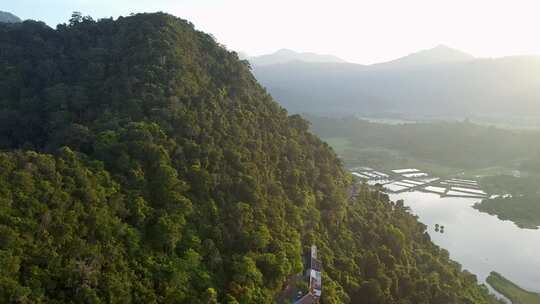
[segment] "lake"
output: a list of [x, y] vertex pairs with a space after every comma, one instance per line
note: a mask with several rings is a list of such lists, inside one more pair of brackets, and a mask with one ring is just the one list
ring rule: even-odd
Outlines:
[[[491, 271], [496, 271], [523, 288], [535, 292], [540, 292], [540, 230], [520, 229], [512, 221], [501, 221], [496, 216], [492, 216], [472, 208], [473, 204], [479, 201], [478, 199], [448, 197], [442, 198], [436, 194], [415, 191], [388, 195], [392, 201], [403, 199], [406, 206], [410, 207], [413, 213], [419, 216], [419, 220], [428, 226], [429, 233], [434, 243], [449, 251], [451, 258], [461, 264], [463, 268], [477, 275], [478, 279], [485, 283], [485, 280]], [[435, 224], [444, 225], [444, 233], [435, 232]]]

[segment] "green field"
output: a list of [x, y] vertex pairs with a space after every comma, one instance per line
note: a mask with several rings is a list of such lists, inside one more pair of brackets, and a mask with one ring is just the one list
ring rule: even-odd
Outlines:
[[309, 117], [313, 131], [330, 144], [348, 167], [363, 166], [370, 166], [381, 169], [404, 167], [414, 167], [436, 176], [445, 177], [460, 177], [476, 179], [487, 176], [500, 175], [512, 175], [519, 170], [520, 174], [540, 172], [540, 143], [537, 139], [540, 135], [539, 131], [510, 130], [475, 124], [469, 121], [459, 122], [443, 122], [403, 123], [403, 121], [375, 122], [348, 117], [338, 118], [318, 117]]
[[351, 143], [349, 139], [342, 137], [331, 137], [333, 138], [328, 138], [324, 139], [335, 151], [336, 153], [340, 154], [347, 150], [351, 148]]
[[499, 166], [489, 166], [491, 167], [487, 167], [476, 169], [469, 169], [465, 170], [465, 176], [467, 177], [474, 178], [490, 176], [505, 175], [512, 175], [513, 173], [516, 169], [515, 167]]
[[356, 145], [348, 139], [343, 137], [331, 137], [327, 138], [323, 138], [334, 150], [343, 161], [347, 167], [352, 167], [367, 166], [377, 168], [383, 170], [389, 170], [399, 168], [412, 167], [417, 168], [430, 174], [436, 176], [454, 176], [459, 175], [469, 177], [477, 174], [478, 170], [468, 172], [461, 168], [452, 167], [439, 164], [429, 161], [416, 158], [399, 151], [382, 147], [368, 147]]
[[487, 282], [496, 290], [512, 301], [513, 304], [540, 304], [540, 294], [527, 291], [523, 289], [496, 272], [491, 272], [488, 278], [487, 277]]

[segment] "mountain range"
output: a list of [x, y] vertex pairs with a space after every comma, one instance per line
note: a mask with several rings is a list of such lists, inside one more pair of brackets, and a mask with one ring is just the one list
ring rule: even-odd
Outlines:
[[439, 45], [433, 48], [419, 51], [391, 61], [373, 64], [367, 67], [371, 69], [380, 69], [385, 68], [389, 69], [406, 68], [411, 68], [424, 66], [438, 64], [458, 63], [470, 61], [475, 59], [475, 57], [459, 50], [443, 45]]
[[253, 71], [257, 78], [282, 105], [293, 112], [322, 113], [373, 113], [431, 115], [454, 115], [520, 113], [540, 113], [540, 105], [538, 101], [540, 89], [540, 62], [540, 56], [517, 56], [498, 58], [476, 58], [461, 51], [441, 45], [431, 49], [420, 51], [392, 61], [370, 65], [364, 65], [349, 63], [295, 61], [264, 65], [253, 64]]
[[258, 66], [262, 66], [276, 64], [280, 64], [294, 62], [299, 61], [303, 62], [320, 63], [330, 62], [337, 63], [343, 63], [347, 61], [333, 55], [323, 55], [310, 52], [296, 52], [292, 50], [286, 49], [280, 49], [274, 53], [265, 55], [250, 57], [248, 59], [252, 65]]

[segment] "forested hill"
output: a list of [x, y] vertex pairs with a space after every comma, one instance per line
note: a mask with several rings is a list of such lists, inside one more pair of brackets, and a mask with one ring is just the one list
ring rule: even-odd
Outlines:
[[160, 12], [97, 21], [75, 14], [68, 24], [58, 26], [56, 30], [36, 21], [0, 25], [0, 249], [0, 303], [272, 303], [290, 276], [303, 271], [302, 257], [312, 243], [318, 246], [323, 263], [323, 303], [495, 303], [483, 286], [430, 241], [425, 228], [399, 203], [390, 203], [385, 195], [361, 188], [357, 202], [348, 202], [350, 179], [331, 149], [308, 131], [308, 124], [298, 116], [288, 116], [256, 82], [246, 62], [239, 61], [236, 54], [220, 46], [210, 35], [195, 30], [191, 23]]

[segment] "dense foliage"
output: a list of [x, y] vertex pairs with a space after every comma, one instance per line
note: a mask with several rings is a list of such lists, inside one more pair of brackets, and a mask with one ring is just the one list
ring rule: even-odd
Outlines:
[[464, 271], [430, 240], [425, 228], [399, 201], [396, 205], [379, 192], [360, 188], [356, 202], [348, 199], [350, 178], [331, 149], [308, 131], [308, 124], [298, 116], [288, 116], [255, 81], [247, 64], [216, 43], [211, 36], [195, 30], [189, 22], [161, 13], [95, 21], [76, 13], [70, 21], [54, 30], [39, 22], [26, 21], [21, 24], [0, 25], [0, 135], [0, 239], [0, 303], [244, 303], [272, 303], [289, 277], [303, 270], [302, 256], [312, 243], [318, 246], [323, 262], [323, 303], [495, 303], [484, 286], [478, 286], [475, 276]]

